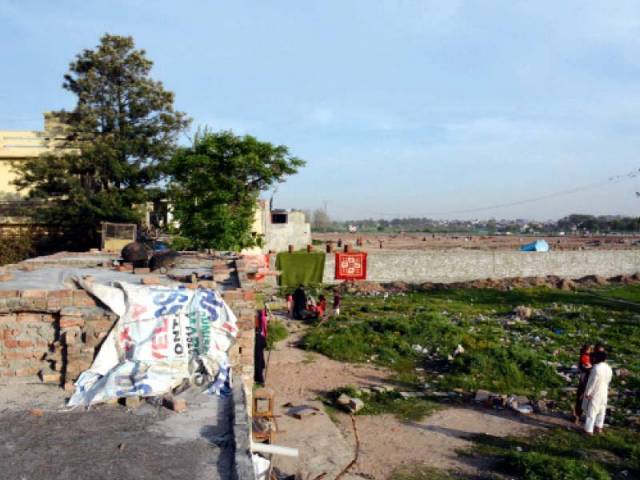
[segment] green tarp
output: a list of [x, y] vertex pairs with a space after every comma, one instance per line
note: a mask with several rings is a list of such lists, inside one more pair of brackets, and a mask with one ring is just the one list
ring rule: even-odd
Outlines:
[[305, 251], [292, 253], [284, 252], [278, 253], [276, 261], [276, 269], [281, 272], [279, 279], [280, 285], [285, 286], [312, 285], [322, 284], [325, 260], [325, 253], [319, 252], [308, 253]]

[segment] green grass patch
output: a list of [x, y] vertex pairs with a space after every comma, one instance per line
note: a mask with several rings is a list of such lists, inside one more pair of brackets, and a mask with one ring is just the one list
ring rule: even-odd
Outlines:
[[526, 438], [504, 438], [482, 435], [474, 437], [475, 446], [471, 450], [471, 454], [493, 457], [496, 461], [495, 469], [500, 473], [528, 480], [583, 480], [589, 478], [596, 480], [606, 480], [622, 478], [640, 478], [640, 434], [628, 430], [616, 429], [609, 429], [602, 435], [586, 438], [578, 432], [556, 429], [547, 433]]
[[305, 364], [311, 364], [315, 362], [316, 360], [316, 355], [311, 352], [305, 352], [303, 358], [302, 363]]
[[267, 350], [272, 350], [277, 343], [287, 338], [288, 336], [288, 331], [285, 325], [281, 321], [274, 319], [269, 322], [267, 336]]
[[346, 386], [327, 392], [322, 398], [324, 403], [334, 408], [339, 408], [337, 400], [340, 395], [345, 394], [350, 397], [361, 399], [364, 403], [364, 408], [356, 413], [358, 415], [369, 415], [392, 414], [401, 421], [418, 421], [441, 408], [439, 404], [422, 398], [403, 398], [397, 391], [381, 392], [365, 392], [352, 386]]
[[389, 480], [452, 480], [456, 479], [467, 478], [458, 474], [454, 476], [445, 471], [439, 470], [431, 467], [421, 466], [409, 466], [403, 467], [395, 471], [391, 476]]
[[[603, 342], [608, 346], [611, 366], [627, 368], [631, 374], [625, 378], [615, 376], [612, 386], [618, 394], [610, 396], [610, 404], [616, 405], [616, 411], [610, 420], [618, 424], [624, 423], [629, 415], [640, 411], [640, 317], [640, 285], [601, 287], [591, 291], [567, 292], [543, 287], [505, 291], [489, 289], [444, 289], [423, 293], [414, 292], [404, 296], [376, 297], [345, 296], [341, 315], [309, 329], [302, 343], [303, 348], [319, 352], [339, 361], [375, 363], [392, 369], [395, 379], [416, 388], [428, 382], [431, 389], [446, 392], [458, 388], [471, 392], [481, 388], [504, 394], [523, 394], [535, 399], [545, 390], [547, 399], [554, 400], [567, 412], [574, 396], [564, 388], [577, 385], [577, 375], [570, 383], [560, 375], [577, 362], [580, 346], [585, 343]], [[531, 307], [535, 314], [526, 321], [516, 321], [511, 313], [518, 304]], [[450, 357], [459, 344], [465, 349], [463, 354]], [[427, 351], [416, 351], [416, 345]]]

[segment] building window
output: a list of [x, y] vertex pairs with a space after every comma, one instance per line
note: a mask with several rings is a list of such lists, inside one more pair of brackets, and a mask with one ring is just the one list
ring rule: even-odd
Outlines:
[[288, 217], [287, 213], [272, 213], [271, 218], [271, 223], [274, 224], [286, 224], [288, 221]]

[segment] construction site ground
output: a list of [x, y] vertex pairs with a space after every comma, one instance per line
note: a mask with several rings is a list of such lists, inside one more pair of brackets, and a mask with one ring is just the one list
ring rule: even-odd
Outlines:
[[[72, 393], [56, 384], [44, 384], [40, 378], [34, 377], [4, 377], [0, 379], [0, 478], [4, 480], [163, 479], [224, 480], [234, 478], [233, 400], [229, 398], [201, 393], [197, 387], [191, 387], [179, 395], [187, 404], [187, 411], [178, 413], [161, 405], [160, 397], [130, 407], [122, 404], [102, 405], [70, 410], [64, 405]], [[161, 284], [176, 285], [175, 278], [197, 274], [211, 276], [214, 263], [226, 264], [226, 260], [216, 260], [207, 255], [183, 254], [169, 272], [174, 278], [156, 273], [139, 275], [112, 270], [111, 263], [117, 256], [94, 252], [82, 253], [60, 252], [54, 255], [29, 260], [11, 270], [11, 278], [2, 284], [2, 289], [8, 290], [69, 288], [72, 279], [89, 275], [98, 283], [121, 281], [136, 283], [147, 277], [157, 277]], [[225, 269], [220, 273], [214, 273], [217, 289], [222, 292], [238, 287], [235, 271]]]
[[[367, 364], [353, 364], [334, 361], [320, 354], [302, 350], [297, 345], [306, 327], [301, 322], [287, 319], [284, 315], [278, 315], [290, 332], [289, 337], [278, 344], [269, 356], [266, 384], [276, 391], [279, 434], [275, 443], [299, 448], [300, 459], [277, 457], [275, 466], [285, 472], [298, 474], [300, 479], [334, 478], [354, 459], [355, 443], [352, 423], [348, 414], [334, 411], [328, 413], [318, 398], [322, 393], [347, 385], [362, 387], [387, 384], [389, 373], [385, 369]], [[359, 459], [343, 478], [387, 479], [399, 468], [409, 466], [427, 466], [472, 477], [486, 469], [487, 459], [461, 455], [457, 452], [473, 445], [470, 438], [474, 434], [486, 434], [499, 437], [510, 435], [527, 435], [540, 428], [554, 426], [572, 427], [567, 421], [555, 416], [539, 415], [522, 416], [510, 411], [497, 411], [469, 406], [446, 407], [416, 423], [401, 421], [392, 415], [355, 416], [360, 445]], [[297, 419], [288, 414], [291, 408], [303, 405], [313, 406], [319, 410], [316, 414]]]
[[323, 233], [313, 233], [313, 240], [323, 242], [333, 241], [335, 245], [339, 240], [354, 245], [359, 238], [363, 241], [361, 249], [366, 250], [380, 250], [380, 241], [384, 250], [442, 250], [458, 248], [476, 250], [516, 250], [521, 246], [539, 239], [545, 239], [553, 250], [629, 249], [638, 247], [640, 235], [592, 235], [588, 236], [576, 235], [555, 236], [535, 235], [475, 235], [453, 234], [407, 233], [347, 233], [343, 232]]
[[68, 411], [64, 406], [65, 392], [56, 386], [40, 384], [38, 378], [7, 381], [3, 380], [0, 390], [0, 464], [1, 478], [8, 480], [59, 480], [136, 478], [141, 479], [231, 479], [233, 469], [233, 445], [230, 415], [230, 399], [201, 394], [195, 391], [187, 391], [189, 411], [178, 413], [145, 402], [134, 410], [121, 405], [98, 406], [86, 411], [80, 410]]

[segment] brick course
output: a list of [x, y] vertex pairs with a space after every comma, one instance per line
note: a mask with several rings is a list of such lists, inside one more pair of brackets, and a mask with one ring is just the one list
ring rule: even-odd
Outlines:
[[38, 290], [0, 290], [0, 376], [33, 376], [40, 373], [43, 380], [52, 383], [73, 382], [79, 374], [90, 366], [101, 342], [105, 338], [117, 317], [107, 310], [97, 306], [95, 300], [86, 291], [69, 289], [52, 291]]

